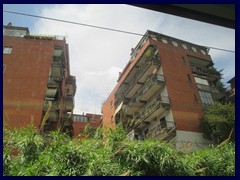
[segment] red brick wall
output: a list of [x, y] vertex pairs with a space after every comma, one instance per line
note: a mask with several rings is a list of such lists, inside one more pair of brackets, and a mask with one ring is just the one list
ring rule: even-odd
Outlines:
[[4, 36], [4, 46], [8, 46], [13, 48], [12, 54], [6, 55], [3, 56], [3, 62], [6, 66], [5, 72], [3, 76], [3, 112], [5, 124], [10, 128], [17, 128], [25, 126], [31, 123], [31, 118], [35, 127], [39, 127], [41, 122], [42, 110], [47, 84], [51, 61], [52, 56], [54, 48], [54, 44], [61, 44], [64, 42], [58, 41], [50, 40], [29, 39], [17, 37], [8, 37]]
[[[73, 123], [74, 133], [74, 137], [72, 138], [76, 138], [79, 133], [83, 131], [86, 125], [90, 125], [89, 126], [94, 128], [95, 129], [96, 129], [101, 126], [101, 115], [96, 115], [87, 113], [85, 116], [88, 117], [88, 122], [82, 122], [74, 121]], [[93, 118], [93, 115], [95, 118], [94, 122], [92, 116]]]
[[[192, 73], [187, 55], [191, 55], [197, 57], [211, 61], [210, 56], [202, 55], [200, 52], [196, 53], [190, 50], [186, 50], [181, 47], [182, 46], [176, 47], [172, 45], [158, 42], [158, 50], [160, 55], [163, 72], [165, 77], [167, 90], [171, 103], [171, 108], [173, 113], [173, 117], [176, 124], [177, 129], [180, 130], [199, 132], [200, 130], [199, 122], [199, 118], [202, 113], [202, 107], [200, 97], [197, 89], [195, 83]], [[194, 98], [194, 93], [197, 97], [198, 101], [197, 103]], [[183, 63], [182, 58], [183, 57], [185, 58], [186, 64]], [[190, 82], [188, 78], [189, 73], [191, 80]]]

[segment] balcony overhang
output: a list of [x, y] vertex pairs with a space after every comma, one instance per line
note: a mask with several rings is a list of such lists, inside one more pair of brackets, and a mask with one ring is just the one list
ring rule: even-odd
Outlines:
[[45, 99], [48, 100], [54, 100], [57, 92], [57, 89], [48, 89], [46, 90]]
[[63, 77], [63, 74], [62, 67], [58, 66], [51, 66], [51, 75], [54, 81], [59, 81], [60, 80], [61, 81]]
[[188, 59], [189, 57], [189, 62], [191, 66], [203, 67], [207, 67], [213, 64], [213, 62], [211, 60], [203, 59], [197, 57], [191, 56], [189, 54]]
[[56, 49], [58, 48], [54, 49], [54, 54], [52, 54], [56, 57], [60, 57], [62, 54], [63, 50], [61, 49]]
[[166, 108], [160, 105], [155, 109], [155, 110], [150, 113], [145, 117], [137, 122], [136, 123], [134, 127], [135, 130], [135, 128], [138, 129], [140, 128], [140, 129], [150, 124], [151, 121], [154, 121], [155, 118], [163, 114], [166, 110]]
[[64, 98], [65, 104], [65, 110], [68, 111], [68, 112], [73, 110], [74, 108], [74, 101], [73, 97], [66, 97]]

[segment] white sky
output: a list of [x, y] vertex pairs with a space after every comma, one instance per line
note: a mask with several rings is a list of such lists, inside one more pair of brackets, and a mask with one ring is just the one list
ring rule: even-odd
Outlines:
[[[77, 91], [75, 97], [75, 108], [74, 113], [100, 113], [102, 103], [113, 89], [117, 82], [118, 74], [125, 66], [129, 60], [131, 48], [136, 46], [141, 38], [140, 36], [130, 35], [87, 27], [41, 19], [35, 19], [28, 25], [25, 21], [24, 25], [12, 23], [17, 26], [31, 26], [30, 31], [33, 33], [59, 35], [65, 36], [69, 45], [69, 49], [71, 74], [77, 77]], [[134, 32], [143, 34], [148, 30], [155, 31], [170, 36], [204, 46], [216, 47], [224, 49], [235, 50], [235, 30], [200, 22], [166, 14], [126, 5], [94, 4], [88, 5], [75, 4], [67, 5], [61, 4], [59, 5], [48, 5], [41, 7], [38, 12], [35, 8], [35, 12], [39, 15], [82, 23]], [[211, 49], [210, 54], [217, 70], [223, 69], [223, 82], [225, 83], [235, 75], [235, 54]], [[28, 11], [29, 8], [22, 7], [21, 12], [26, 13], [34, 14]], [[22, 19], [27, 18], [22, 15]], [[6, 10], [12, 10], [11, 7]], [[7, 14], [4, 16], [7, 18]]]

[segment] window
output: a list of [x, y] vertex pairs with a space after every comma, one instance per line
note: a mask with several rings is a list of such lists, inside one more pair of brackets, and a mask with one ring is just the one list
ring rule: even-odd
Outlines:
[[73, 115], [73, 121], [83, 122], [87, 122], [87, 117], [79, 115], [75, 115], [74, 117]]
[[207, 92], [201, 91], [199, 91], [199, 92], [201, 99], [202, 103], [205, 105], [209, 105], [213, 104], [213, 100], [211, 95], [212, 94]]
[[172, 41], [172, 44], [177, 47], [178, 47], [178, 43], [174, 41]]
[[207, 85], [208, 87], [209, 84], [207, 80], [205, 79], [200, 78], [198, 77], [194, 77], [196, 83], [199, 84]]
[[3, 54], [11, 54], [12, 52], [12, 47], [4, 47], [3, 52]]
[[5, 29], [4, 34], [4, 36], [14, 36], [14, 30], [9, 29]]
[[167, 128], [166, 127], [166, 118], [164, 117], [160, 119], [160, 123], [161, 129]]
[[187, 49], [187, 45], [186, 44], [182, 44], [182, 47], [185, 49]]
[[192, 49], [192, 51], [197, 52], [197, 49], [195, 47], [191, 47]]
[[169, 42], [165, 39], [162, 39], [162, 42], [167, 44]]
[[3, 35], [6, 36], [12, 36], [21, 37], [25, 37], [23, 36], [27, 34], [27, 30], [23, 30], [11, 29], [4, 29]]
[[201, 49], [202, 50], [200, 50], [203, 55], [206, 55], [206, 51], [205, 51]]

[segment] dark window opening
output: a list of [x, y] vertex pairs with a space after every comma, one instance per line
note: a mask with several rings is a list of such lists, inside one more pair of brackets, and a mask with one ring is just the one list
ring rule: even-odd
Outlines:
[[167, 128], [166, 127], [166, 118], [164, 117], [160, 119], [160, 123], [161, 129]]
[[182, 57], [182, 61], [184, 65], [185, 64], [186, 66], [186, 61], [184, 57]]
[[194, 101], [197, 102], [198, 100], [196, 94], [194, 94]]
[[187, 74], [188, 80], [190, 83], [192, 81], [191, 78], [190, 74]]

